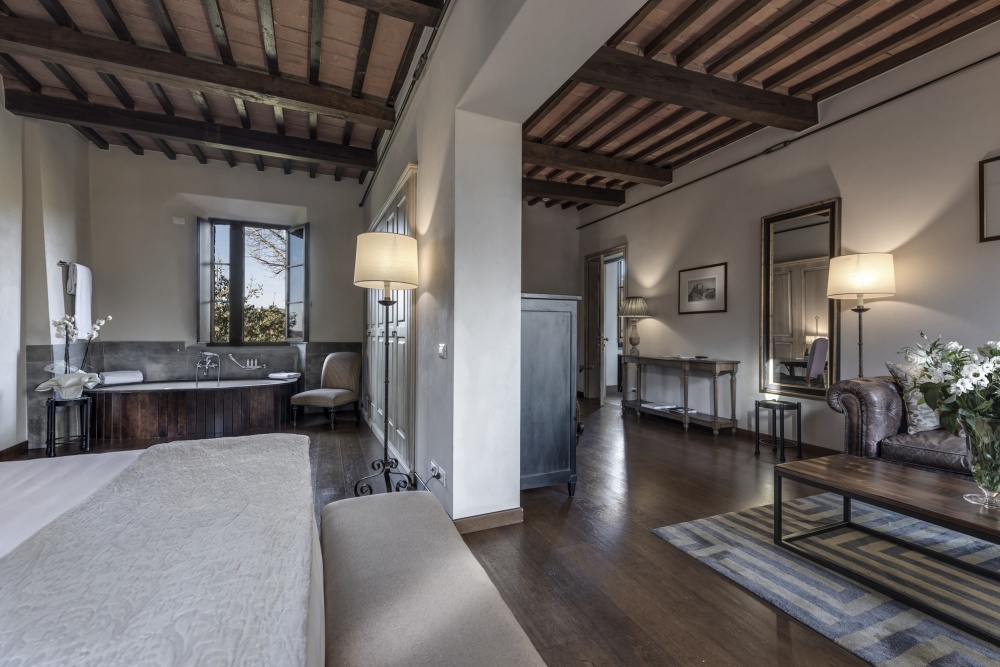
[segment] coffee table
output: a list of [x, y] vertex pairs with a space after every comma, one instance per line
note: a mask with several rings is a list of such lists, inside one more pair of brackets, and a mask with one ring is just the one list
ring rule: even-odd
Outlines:
[[[842, 454], [776, 465], [774, 469], [774, 543], [779, 546], [988, 642], [1000, 646], [1000, 636], [987, 632], [900, 590], [799, 546], [797, 541], [843, 528], [857, 530], [906, 547], [934, 559], [1000, 583], [1000, 574], [854, 522], [851, 517], [852, 500], [856, 500], [992, 543], [1000, 543], [1000, 511], [976, 507], [963, 500], [963, 494], [975, 489], [972, 481], [926, 471], [876, 459]], [[843, 519], [810, 530], [784, 535], [782, 522], [782, 480], [789, 480], [839, 495], [843, 498]]]

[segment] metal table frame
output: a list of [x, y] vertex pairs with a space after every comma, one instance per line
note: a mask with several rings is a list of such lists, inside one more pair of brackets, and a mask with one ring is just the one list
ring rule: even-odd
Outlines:
[[[1000, 646], [1000, 636], [991, 634], [921, 600], [900, 589], [895, 588], [798, 546], [795, 542], [829, 532], [845, 528], [853, 529], [902, 546], [944, 563], [1000, 583], [1000, 574], [900, 538], [852, 521], [852, 501], [856, 500], [995, 544], [999, 542], [997, 535], [963, 526], [958, 526], [947, 521], [907, 510], [889, 502], [882, 502], [869, 496], [862, 497], [830, 484], [823, 484], [811, 478], [805, 478], [777, 465], [774, 470], [774, 543], [778, 546], [944, 622], [993, 645]], [[782, 479], [786, 479], [839, 495], [843, 498], [842, 520], [812, 529], [788, 535], [783, 535], [782, 498]]]

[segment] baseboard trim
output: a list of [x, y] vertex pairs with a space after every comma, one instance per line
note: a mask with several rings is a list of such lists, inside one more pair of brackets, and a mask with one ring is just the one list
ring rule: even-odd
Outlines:
[[523, 522], [523, 508], [519, 507], [513, 509], [497, 512], [485, 514], [454, 520], [454, 524], [460, 534], [465, 534], [521, 523]]
[[6, 461], [19, 458], [28, 453], [28, 441], [26, 441], [16, 444], [6, 449], [0, 450], [0, 461]]

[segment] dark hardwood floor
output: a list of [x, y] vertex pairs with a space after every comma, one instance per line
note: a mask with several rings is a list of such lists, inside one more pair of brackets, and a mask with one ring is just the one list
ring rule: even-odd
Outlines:
[[[525, 523], [464, 536], [548, 665], [863, 665], [867, 664], [652, 534], [653, 528], [772, 502], [772, 468], [777, 456], [765, 447], [759, 459], [753, 456], [753, 440], [744, 436], [719, 435], [694, 427], [686, 435], [679, 424], [645, 416], [639, 423], [632, 413], [622, 420], [619, 407], [584, 404], [586, 429], [577, 448], [579, 480], [575, 498], [570, 499], [562, 486], [522, 492]], [[788, 499], [812, 492], [789, 484], [784, 490]], [[829, 455], [833, 451], [808, 448], [805, 456]]]
[[[756, 459], [751, 437], [712, 434], [696, 427], [686, 434], [677, 423], [645, 416], [640, 423], [631, 413], [623, 420], [618, 407], [583, 401], [586, 429], [579, 442], [577, 493], [570, 500], [563, 485], [522, 492], [525, 523], [464, 536], [548, 665], [732, 665], [859, 666], [864, 662], [650, 533], [656, 527], [770, 503], [772, 498], [772, 467], [778, 457], [766, 447]], [[368, 462], [379, 454], [380, 446], [368, 427], [343, 418], [335, 431], [318, 415], [300, 421], [299, 428], [285, 430], [310, 436], [317, 511], [330, 501], [353, 496], [354, 481], [368, 473]], [[148, 447], [157, 441], [95, 443], [94, 452]], [[783, 490], [788, 500], [814, 491], [789, 483]], [[806, 446], [807, 457], [834, 453]]]

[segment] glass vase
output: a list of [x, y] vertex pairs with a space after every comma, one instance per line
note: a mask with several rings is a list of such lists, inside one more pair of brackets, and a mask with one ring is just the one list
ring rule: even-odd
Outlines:
[[974, 481], [983, 493], [980, 494], [967, 494], [963, 497], [969, 502], [987, 507], [1000, 509], [1000, 419], [994, 419], [977, 416], [973, 419], [962, 419], [967, 441], [968, 458]]

